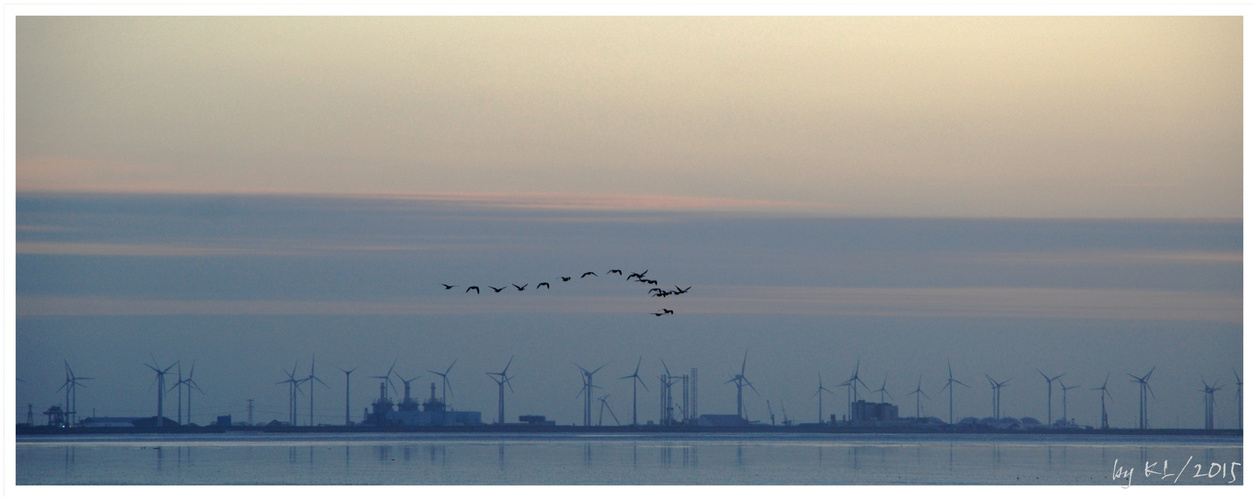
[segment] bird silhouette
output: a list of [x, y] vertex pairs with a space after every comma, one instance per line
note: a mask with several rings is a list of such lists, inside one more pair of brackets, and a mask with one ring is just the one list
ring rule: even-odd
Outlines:
[[689, 291], [692, 287], [688, 287], [684, 289], [680, 288], [679, 286], [675, 286], [676, 290], [677, 288], [676, 294], [683, 294]]
[[451, 289], [457, 286], [454, 285], [450, 285], [442, 283], [442, 286], [447, 290]]
[[550, 286], [548, 282], [540, 282], [535, 288], [535, 289], [539, 289], [543, 286], [547, 287], [546, 288], [550, 289]]
[[465, 294], [466, 293], [470, 291], [475, 290], [478, 295], [480, 292], [480, 290], [478, 286], [470, 286], [465, 290]]
[[658, 281], [656, 280], [650, 280], [639, 278], [638, 282], [646, 283], [652, 285], [658, 285]]
[[583, 278], [587, 276], [597, 276], [597, 274], [593, 272], [586, 272], [580, 276]]
[[669, 309], [665, 308], [662, 308], [662, 314], [674, 314], [674, 310]]
[[523, 291], [528, 286], [527, 282], [524, 286], [516, 285], [513, 282], [512, 286], [513, 286], [519, 291]]
[[649, 313], [659, 317], [665, 314], [666, 313], [660, 312], [652, 312], [654, 313]]
[[569, 277], [561, 277], [561, 279], [563, 282], [567, 282], [571, 280], [572, 279], [569, 275]]
[[505, 289], [507, 287], [501, 287], [501, 288], [489, 286], [495, 293], [498, 293]]
[[608, 274], [612, 274], [623, 275], [622, 271], [618, 269], [612, 269], [607, 272]]

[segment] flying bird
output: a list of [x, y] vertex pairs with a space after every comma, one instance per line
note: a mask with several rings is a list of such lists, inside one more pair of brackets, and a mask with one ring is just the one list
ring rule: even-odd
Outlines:
[[475, 290], [478, 295], [480, 292], [480, 290], [478, 286], [470, 286], [465, 290], [465, 294], [473, 290]]
[[658, 285], [658, 281], [656, 280], [650, 280], [639, 278], [638, 282], [646, 283], [649, 284], [654, 285]]
[[580, 276], [583, 278], [587, 276], [597, 276], [597, 274], [593, 272], [586, 272]]
[[547, 287], [546, 288], [550, 289], [550, 286], [548, 282], [540, 282], [535, 288], [535, 289], [539, 289], [543, 286]]
[[679, 286], [675, 286], [676, 290], [677, 288], [676, 294], [683, 294], [689, 291], [692, 287], [688, 287], [684, 289], [680, 288]]
[[561, 279], [563, 282], [567, 282], [571, 280], [572, 279], [569, 275], [569, 277], [561, 277]]
[[674, 310], [669, 309], [665, 308], [662, 308], [662, 314], [674, 314]]
[[451, 289], [457, 286], [454, 285], [450, 285], [442, 283], [442, 286], [447, 290]]
[[649, 314], [653, 314], [658, 317], [659, 317], [665, 314], [666, 313], [660, 312], [654, 312]]
[[612, 274], [623, 275], [622, 271], [618, 269], [612, 269], [607, 272], [608, 274]]
[[513, 282], [512, 286], [513, 286], [519, 291], [523, 291], [528, 285], [529, 284], [522, 285], [524, 286], [516, 285]]
[[495, 293], [498, 293], [505, 289], [507, 287], [501, 287], [501, 288], [489, 286]]

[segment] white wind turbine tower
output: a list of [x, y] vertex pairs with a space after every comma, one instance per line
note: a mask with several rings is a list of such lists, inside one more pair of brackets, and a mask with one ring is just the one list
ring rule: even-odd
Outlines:
[[325, 388], [331, 388], [327, 384], [315, 375], [315, 367], [314, 358], [312, 355], [312, 360], [310, 373], [308, 377], [304, 379], [304, 380], [309, 382], [311, 387], [311, 394], [309, 395], [310, 403], [310, 415], [309, 426], [315, 426], [314, 415], [314, 397], [315, 383], [316, 381], [325, 386]]
[[885, 398], [889, 396], [889, 394], [885, 387], [886, 381], [889, 374], [885, 374], [883, 383], [879, 390], [873, 391], [874, 392], [882, 393], [882, 396], [880, 396], [880, 403], [885, 403]]
[[504, 384], [514, 393], [513, 387], [510, 386], [509, 380], [515, 377], [508, 377], [506, 372], [513, 360], [513, 355], [509, 360], [507, 364], [501, 372], [485, 372], [498, 384], [498, 418], [497, 423], [501, 425], [505, 424], [505, 412], [504, 407], [505, 397], [503, 388]]
[[296, 426], [297, 411], [296, 402], [296, 394], [300, 392], [304, 395], [299, 386], [303, 381], [295, 380], [295, 375], [297, 364], [295, 361], [294, 369], [291, 372], [285, 369], [283, 370], [288, 377], [287, 379], [277, 382], [276, 385], [285, 384], [289, 384], [289, 395], [288, 414], [290, 426]]
[[911, 395], [917, 394], [916, 401], [916, 419], [920, 419], [920, 411], [921, 407], [920, 400], [923, 395], [930, 399], [921, 389], [921, 376], [919, 373], [919, 379], [916, 390], [908, 394]]
[[[813, 397], [818, 399], [818, 424], [824, 424], [822, 400], [822, 392], [828, 392], [833, 395], [834, 393], [823, 386], [820, 372], [818, 370], [818, 388]], [[783, 408], [784, 420], [785, 418], [785, 411]]]
[[166, 391], [175, 390], [177, 391], [177, 425], [183, 425], [182, 412], [183, 406], [182, 401], [182, 393], [183, 395], [182, 386], [186, 383], [182, 376], [182, 372], [181, 363], [177, 361], [177, 382], [171, 386], [172, 387]]
[[985, 376], [989, 382], [990, 387], [992, 391], [992, 412], [993, 417], [991, 418], [999, 419], [999, 413], [997, 405], [997, 401], [996, 396], [998, 388], [997, 383], [990, 375], [985, 374]]
[[747, 357], [747, 352], [745, 352], [744, 359], [739, 374], [732, 376], [728, 383], [735, 383], [737, 388], [737, 400], [738, 410], [737, 415], [740, 420], [745, 420], [744, 415], [743, 394], [742, 389], [743, 385], [750, 387], [758, 396], [759, 394], [750, 381], [744, 377]]
[[75, 375], [72, 369], [68, 364], [68, 362], [63, 359], [66, 376], [65, 382], [61, 388], [66, 390], [66, 404], [65, 409], [69, 416], [67, 425], [73, 426], [76, 418], [77, 410], [77, 387], [87, 387], [79, 382], [81, 380], [95, 380], [91, 377], [79, 377]]
[[954, 378], [953, 375], [949, 359], [948, 365], [949, 376], [945, 385], [940, 392], [942, 393], [944, 389], [947, 389], [949, 393], [949, 424], [953, 424], [953, 388], [954, 384], [959, 384], [968, 388], [970, 387], [961, 381]]
[[1127, 374], [1134, 380], [1132, 381], [1140, 384], [1139, 405], [1139, 420], [1138, 425], [1141, 430], [1148, 428], [1148, 411], [1147, 409], [1148, 397], [1155, 397], [1148, 383], [1151, 375], [1156, 368], [1155, 366], [1143, 377], [1138, 377], [1129, 373]]
[[1237, 389], [1235, 398], [1238, 403], [1238, 430], [1243, 428], [1243, 393], [1242, 380], [1234, 368], [1233, 369], [1234, 375], [1236, 379], [1236, 383]]
[[158, 368], [158, 364], [150, 352], [150, 354], [153, 364], [143, 363], [155, 372], [155, 376], [154, 383], [158, 384], [157, 401], [157, 425], [161, 426], [164, 425], [164, 394], [166, 391], [164, 377], [171, 369], [175, 367], [177, 363], [173, 363], [164, 370]]
[[1079, 385], [1067, 386], [1058, 379], [1059, 385], [1062, 391], [1062, 397], [1063, 401], [1062, 406], [1062, 420], [1064, 425], [1069, 425], [1070, 422], [1068, 418], [1067, 409], [1067, 395], [1069, 390], [1080, 387]]
[[195, 381], [193, 378], [195, 370], [195, 361], [194, 359], [188, 378], [184, 380], [184, 384], [188, 393], [187, 412], [187, 421], [190, 425], [192, 422], [192, 414], [191, 410], [192, 404], [192, 389], [196, 390], [204, 395], [203, 391]]
[[1105, 397], [1109, 396], [1111, 401], [1113, 401], [1112, 395], [1108, 393], [1107, 385], [1109, 376], [1111, 374], [1107, 373], [1105, 380], [1101, 386], [1091, 390], [1101, 391], [1101, 429], [1109, 429], [1108, 420], [1108, 416], [1105, 404]]
[[1214, 393], [1222, 387], [1216, 380], [1216, 385], [1212, 386], [1206, 383], [1202, 375], [1202, 380], [1204, 397], [1205, 411], [1204, 413], [1205, 421], [1204, 429], [1209, 430], [1214, 429]]
[[447, 400], [447, 389], [449, 389], [449, 394], [453, 392], [452, 386], [448, 380], [448, 375], [455, 363], [457, 363], [457, 359], [443, 372], [437, 372], [432, 370], [428, 370], [429, 372], [440, 376], [443, 380], [443, 393], [442, 404], [446, 411], [451, 410]]
[[337, 369], [345, 374], [346, 378], [346, 406], [345, 425], [348, 426], [352, 425], [350, 410], [350, 382], [349, 375], [359, 367], [355, 367], [347, 370], [337, 367]]
[[1050, 427], [1052, 426], [1051, 413], [1051, 404], [1052, 382], [1057, 380], [1065, 374], [1063, 373], [1058, 375], [1058, 376], [1050, 378], [1040, 370], [1037, 367], [1037, 370], [1046, 381], [1048, 388], [1047, 405], [1048, 403], [1048, 419], [1045, 423], [1046, 426]]
[[620, 379], [633, 379], [633, 400], [632, 423], [633, 427], [638, 425], [638, 416], [637, 393], [636, 388], [640, 383], [649, 393], [649, 389], [639, 376], [639, 371], [642, 359], [641, 355], [634, 372], [630, 375], [620, 377]]
[[679, 376], [672, 376], [671, 373], [663, 359], [661, 359], [662, 366], [666, 373], [661, 376], [661, 401], [660, 406], [661, 410], [660, 425], [672, 425], [676, 423], [675, 412], [674, 413], [675, 406], [673, 402], [672, 391], [671, 387], [683, 378]]
[[577, 397], [584, 393], [585, 399], [583, 425], [588, 428], [591, 424], [592, 416], [592, 389], [598, 387], [593, 384], [592, 376], [606, 366], [606, 364], [593, 371], [589, 371], [574, 362], [572, 363], [581, 371], [583, 380], [583, 386]]
[[860, 360], [858, 356], [855, 370], [853, 372], [852, 376], [839, 386], [848, 386], [848, 397], [846, 413], [846, 419], [851, 420], [851, 411], [852, 403], [859, 397], [859, 393], [855, 383], [860, 383], [860, 385], [865, 386], [866, 390], [870, 391], [869, 387], [859, 378], [859, 368]]

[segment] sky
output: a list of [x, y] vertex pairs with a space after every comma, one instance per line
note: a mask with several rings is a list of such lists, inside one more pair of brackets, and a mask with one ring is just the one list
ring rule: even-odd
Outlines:
[[22, 17], [16, 23], [17, 190], [22, 191], [222, 192], [627, 197], [639, 204], [677, 204], [695, 198], [738, 205], [750, 203], [837, 215], [995, 217], [1234, 217], [1241, 215], [1241, 17], [366, 17], [360, 18]]
[[[92, 380], [78, 395], [81, 414], [151, 416], [157, 402], [148, 363], [197, 365], [196, 422], [227, 412], [242, 421], [247, 399], [255, 399], [255, 422], [285, 417], [284, 370], [317, 368], [315, 422], [343, 422], [343, 368], [360, 367], [350, 378], [351, 413], [357, 421], [389, 365], [426, 387], [452, 362], [453, 405], [494, 418], [497, 386], [485, 375], [513, 360], [507, 415], [543, 414], [563, 424], [581, 421], [578, 370], [608, 364], [596, 380], [624, 422], [631, 408], [628, 376], [640, 355], [650, 394], [639, 394], [639, 420], [658, 419], [658, 378], [663, 369], [700, 371], [700, 413], [735, 413], [731, 378], [746, 355], [751, 419], [769, 420], [767, 405], [801, 422], [815, 418], [817, 376], [836, 393], [855, 367], [872, 389], [885, 382], [903, 416], [920, 375], [927, 415], [948, 418], [943, 385], [949, 365], [968, 387], [955, 393], [956, 418], [991, 414], [985, 374], [1014, 381], [1001, 394], [1006, 414], [1045, 419], [1045, 389], [1036, 368], [1082, 388], [1069, 394], [1069, 412], [1080, 424], [1098, 425], [1097, 388], [1109, 374], [1112, 425], [1134, 426], [1136, 393], [1128, 375], [1155, 368], [1151, 425], [1201, 427], [1201, 379], [1225, 384], [1215, 404], [1217, 427], [1236, 426], [1233, 369], [1242, 376], [1242, 23], [1240, 17], [1000, 18], [199, 18], [18, 18], [16, 26], [16, 246], [15, 418], [60, 403], [64, 362]], [[691, 293], [660, 299], [608, 270], [640, 271]], [[488, 290], [513, 283], [534, 285], [526, 292]], [[823, 414], [844, 413], [836, 400], [825, 400]]]

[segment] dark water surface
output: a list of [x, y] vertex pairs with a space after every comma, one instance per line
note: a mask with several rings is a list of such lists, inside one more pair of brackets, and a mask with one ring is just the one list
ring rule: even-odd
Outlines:
[[21, 437], [16, 444], [16, 484], [48, 484], [281, 484], [424, 485], [471, 484], [554, 485], [658, 484], [662, 485], [791, 484], [849, 485], [854, 484], [1075, 484], [1098, 485], [1207, 484], [1242, 485], [1244, 475], [1241, 437], [1156, 436], [864, 435], [761, 436], [728, 434], [676, 435], [428, 435], [368, 434], [264, 435], [250, 433], [207, 436], [119, 436]]

